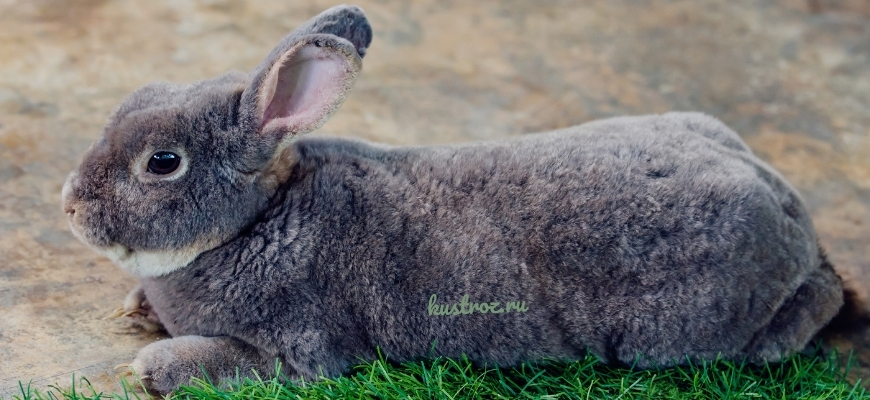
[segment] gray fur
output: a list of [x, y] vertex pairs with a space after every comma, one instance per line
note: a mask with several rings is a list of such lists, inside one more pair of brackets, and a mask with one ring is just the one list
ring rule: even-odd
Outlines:
[[[191, 264], [164, 275], [141, 279], [150, 309], [174, 338], [145, 346], [132, 364], [151, 390], [164, 393], [188, 381], [200, 364], [217, 379], [256, 369], [265, 376], [279, 359], [291, 378], [341, 375], [360, 359], [375, 359], [378, 345], [391, 360], [402, 361], [428, 355], [467, 356], [476, 362], [506, 366], [544, 357], [573, 360], [590, 351], [609, 363], [649, 368], [723, 357], [754, 362], [773, 361], [801, 349], [837, 313], [844, 301], [841, 282], [818, 249], [814, 229], [799, 194], [776, 171], [753, 155], [737, 134], [712, 117], [692, 112], [608, 119], [566, 129], [495, 142], [433, 147], [392, 147], [355, 140], [305, 137], [289, 142], [256, 132], [258, 115], [253, 94], [281, 50], [276, 50], [251, 76], [232, 74], [191, 86], [151, 85], [129, 97], [110, 120], [104, 135], [67, 183], [64, 202], [85, 242], [97, 246], [120, 243], [132, 250], [163, 250], [220, 238], [218, 246], [204, 250]], [[146, 185], [130, 179], [129, 159], [156, 142], [182, 146], [192, 155], [189, 173], [177, 180]], [[465, 294], [473, 302], [525, 301], [528, 311], [450, 316], [428, 315], [428, 302], [434, 293], [440, 304], [459, 302]], [[294, 45], [286, 38], [279, 49]]]

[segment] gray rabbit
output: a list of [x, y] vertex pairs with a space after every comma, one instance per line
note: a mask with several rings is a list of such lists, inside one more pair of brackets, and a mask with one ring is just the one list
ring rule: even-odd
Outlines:
[[173, 338], [154, 342], [141, 350], [131, 365], [151, 392], [167, 393], [204, 371], [216, 380], [255, 370], [266, 376], [279, 360], [289, 378], [337, 376], [362, 359], [375, 359], [378, 346], [391, 360], [402, 361], [434, 354], [508, 366], [540, 358], [578, 359], [590, 351], [608, 363], [648, 368], [722, 357], [753, 362], [776, 361], [804, 347], [844, 306], [844, 287], [818, 246], [812, 222], [797, 192], [776, 171], [753, 155], [737, 134], [716, 119], [694, 112], [600, 120], [566, 129], [493, 142], [431, 147], [394, 147], [355, 140], [298, 136], [318, 128], [342, 103], [361, 68], [361, 59], [371, 40], [371, 28], [359, 7], [337, 6], [317, 16], [285, 38], [251, 74], [235, 72], [189, 85], [154, 83], [135, 91], [112, 113], [103, 133], [65, 183], [62, 200], [73, 231], [81, 240], [142, 280], [121, 311], [153, 329], [161, 324]]

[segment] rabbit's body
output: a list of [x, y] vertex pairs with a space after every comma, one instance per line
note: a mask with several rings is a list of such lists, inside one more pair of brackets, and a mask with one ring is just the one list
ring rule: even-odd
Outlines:
[[[171, 335], [231, 336], [280, 358], [304, 376], [341, 374], [360, 357], [374, 358], [377, 345], [394, 361], [429, 355], [434, 341], [436, 354], [509, 365], [539, 357], [576, 358], [587, 348], [611, 362], [631, 364], [640, 353], [639, 367], [664, 366], [684, 360], [723, 357], [773, 361], [802, 347], [840, 309], [842, 291], [834, 271], [822, 269], [812, 225], [794, 190], [744, 146], [737, 135], [714, 119], [700, 114], [678, 114], [605, 120], [565, 130], [497, 142], [461, 146], [394, 148], [341, 139], [302, 138], [291, 147], [292, 171], [272, 206], [252, 228], [175, 273], [144, 280], [145, 294]], [[429, 315], [429, 301], [434, 293], [438, 304], [458, 303], [465, 294], [471, 302], [525, 301], [528, 311], [445, 316]], [[772, 329], [783, 331], [775, 339], [765, 334]], [[793, 312], [796, 302], [806, 314]]]
[[755, 156], [733, 131], [708, 115], [688, 113], [609, 119], [562, 130], [496, 142], [441, 147], [391, 147], [344, 139], [294, 138], [319, 127], [339, 106], [355, 81], [372, 31], [361, 9], [340, 5], [322, 13], [285, 38], [251, 74], [231, 73], [191, 85], [151, 84], [131, 94], [111, 115], [104, 132], [63, 186], [63, 199], [73, 232], [85, 242], [143, 280], [118, 314], [132, 315], [151, 330], [161, 322], [173, 337], [142, 348], [132, 365], [148, 389], [165, 394], [204, 371], [216, 378], [271, 372], [278, 358], [291, 378], [341, 374], [361, 358], [372, 359], [378, 346], [394, 361], [429, 355], [468, 356], [476, 362], [509, 365], [545, 357], [576, 359], [588, 349], [609, 363], [651, 367], [718, 357], [768, 362], [800, 349], [842, 308], [842, 283], [817, 247], [814, 229], [798, 194], [783, 178]]

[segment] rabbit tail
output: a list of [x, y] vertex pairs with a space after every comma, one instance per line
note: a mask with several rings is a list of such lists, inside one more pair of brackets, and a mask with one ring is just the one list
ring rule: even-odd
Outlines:
[[[836, 336], [843, 336], [848, 337], [857, 334], [863, 333], [870, 325], [870, 311], [865, 303], [854, 289], [847, 286], [847, 282], [843, 282], [843, 303], [838, 312], [828, 324], [817, 335], [819, 339], [826, 340]], [[833, 271], [833, 265], [828, 261], [824, 251], [820, 246], [819, 251], [822, 269]]]

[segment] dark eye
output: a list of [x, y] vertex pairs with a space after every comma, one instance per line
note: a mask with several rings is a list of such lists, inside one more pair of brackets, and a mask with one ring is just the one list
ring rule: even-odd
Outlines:
[[174, 172], [179, 166], [181, 162], [181, 157], [175, 153], [164, 151], [158, 151], [150, 159], [148, 163], [148, 172], [158, 175], [165, 175]]

